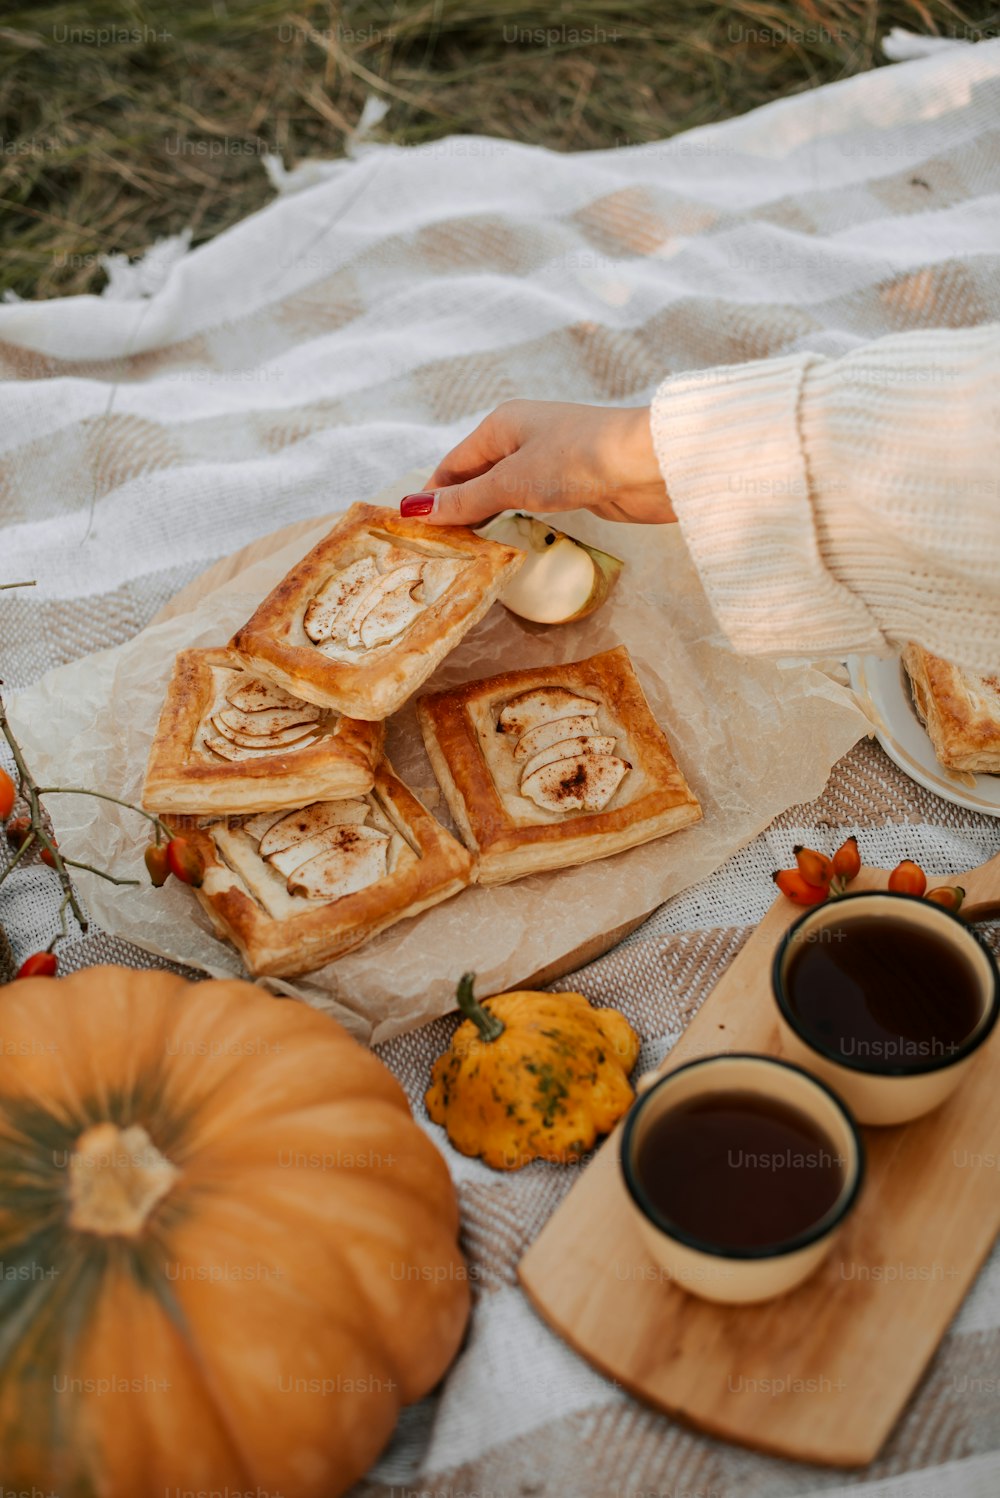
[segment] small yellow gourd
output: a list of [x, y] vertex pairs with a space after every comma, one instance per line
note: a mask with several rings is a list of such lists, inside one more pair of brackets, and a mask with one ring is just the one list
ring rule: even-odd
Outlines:
[[458, 985], [457, 1003], [466, 1020], [456, 1030], [449, 1048], [435, 1063], [425, 1101], [431, 1120], [445, 1126], [451, 1143], [464, 1155], [477, 1156], [493, 1168], [515, 1171], [536, 1158], [558, 1163], [570, 1163], [592, 1148], [598, 1135], [608, 1132], [627, 1110], [635, 1096], [627, 1078], [638, 1057], [640, 1039], [622, 1015], [613, 1009], [594, 1009], [582, 994], [511, 991], [479, 1003], [473, 995], [474, 974], [465, 974]]

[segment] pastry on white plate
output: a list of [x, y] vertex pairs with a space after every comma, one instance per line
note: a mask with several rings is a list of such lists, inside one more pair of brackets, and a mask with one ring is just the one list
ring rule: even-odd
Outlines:
[[903, 650], [902, 659], [910, 680], [914, 702], [941, 764], [952, 770], [985, 774], [1000, 774], [1000, 669], [989, 675], [973, 672], [943, 660], [911, 642]]

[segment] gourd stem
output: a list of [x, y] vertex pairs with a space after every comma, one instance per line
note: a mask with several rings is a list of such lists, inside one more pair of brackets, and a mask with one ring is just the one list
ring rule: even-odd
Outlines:
[[465, 973], [460, 980], [457, 989], [457, 1005], [464, 1017], [472, 1021], [479, 1032], [480, 1039], [488, 1044], [494, 1041], [504, 1032], [505, 1026], [499, 1016], [485, 1009], [474, 996], [473, 988], [475, 977], [474, 973]]

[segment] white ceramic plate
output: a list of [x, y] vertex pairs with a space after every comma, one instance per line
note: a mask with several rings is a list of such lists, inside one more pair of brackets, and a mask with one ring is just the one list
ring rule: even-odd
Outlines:
[[1000, 817], [1000, 776], [963, 774], [949, 771], [941, 765], [912, 702], [907, 675], [899, 657], [854, 657], [847, 662], [852, 687], [872, 721], [879, 742], [898, 767], [918, 784], [949, 801], [978, 812]]

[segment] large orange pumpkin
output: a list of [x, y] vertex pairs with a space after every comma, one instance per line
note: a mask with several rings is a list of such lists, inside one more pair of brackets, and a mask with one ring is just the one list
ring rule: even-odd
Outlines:
[[438, 1381], [458, 1349], [468, 1312], [468, 1279], [456, 1242], [458, 1215], [453, 1186], [441, 1155], [411, 1118], [404, 1093], [388, 1071], [329, 1018], [239, 981], [191, 983], [167, 974], [100, 966], [64, 979], [28, 979], [0, 987], [0, 1465], [4, 1489], [55, 1492], [62, 1498], [160, 1498], [176, 1489], [264, 1492], [290, 1498], [335, 1498], [368, 1468], [392, 1432], [400, 1406], [419, 1398]]

